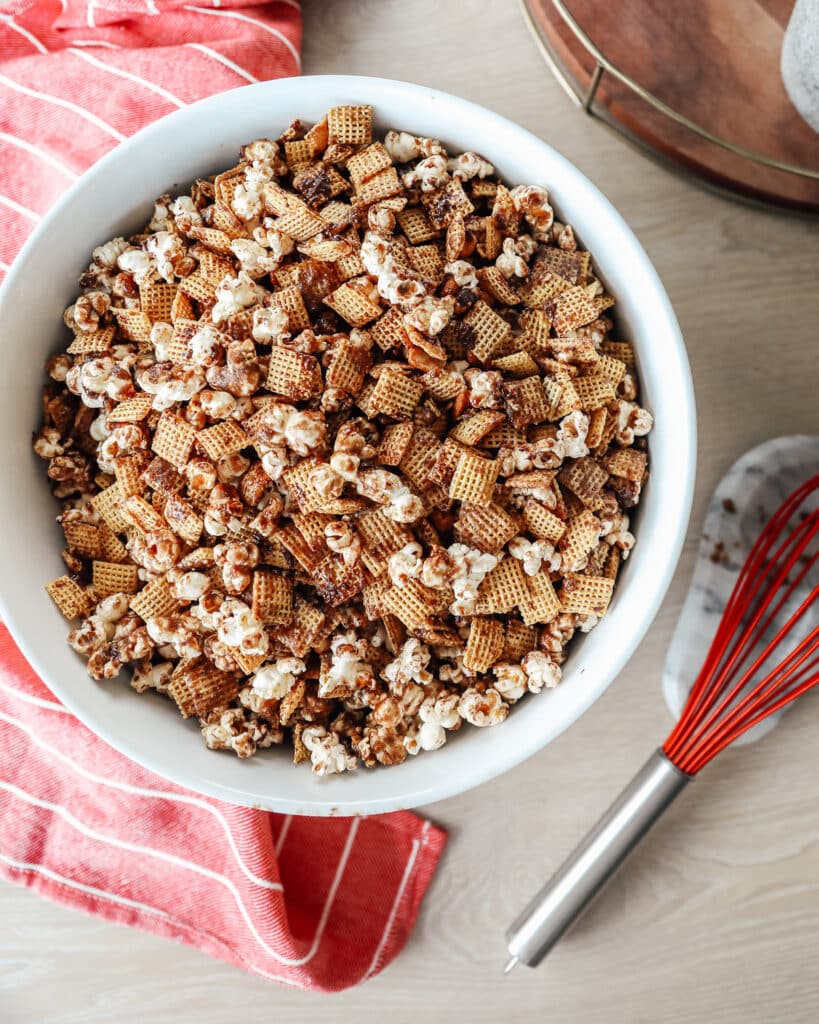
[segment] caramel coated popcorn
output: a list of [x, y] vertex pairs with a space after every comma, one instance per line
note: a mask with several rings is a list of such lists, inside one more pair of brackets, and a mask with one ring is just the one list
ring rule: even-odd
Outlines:
[[96, 680], [112, 679], [129, 667], [135, 692], [155, 691], [198, 724], [207, 747], [244, 757], [283, 742], [319, 776], [389, 764], [439, 748], [465, 723], [480, 728], [501, 724], [517, 701], [558, 685], [573, 634], [588, 632], [606, 612], [620, 565], [635, 544], [629, 522], [648, 472], [647, 441], [653, 418], [641, 405], [633, 349], [614, 335], [608, 296], [570, 226], [556, 220], [545, 186], [504, 185], [484, 155], [449, 152], [439, 141], [396, 129], [375, 140], [371, 107], [344, 106], [311, 127], [295, 120], [279, 138], [251, 140], [235, 166], [177, 196], [160, 196], [144, 231], [97, 246], [64, 321], [72, 336], [46, 366], [42, 424], [33, 439], [61, 508], [66, 573], [46, 588], [73, 628], [68, 639]]

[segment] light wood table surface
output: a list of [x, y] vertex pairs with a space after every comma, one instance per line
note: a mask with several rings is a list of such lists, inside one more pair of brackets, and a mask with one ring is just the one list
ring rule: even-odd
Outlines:
[[664, 280], [686, 336], [696, 386], [700, 436], [698, 484], [688, 541], [674, 583], [650, 633], [618, 680], [575, 726], [532, 760], [479, 789], [429, 808], [428, 814], [450, 830], [450, 841], [409, 945], [393, 965], [363, 988], [338, 996], [319, 996], [272, 985], [182, 946], [83, 917], [14, 887], [0, 886], [0, 1020], [5, 1024], [150, 1024], [284, 1021], [507, 1022], [547, 1020], [552, 1024], [803, 1022], [819, 1020], [819, 773], [815, 770], [819, 696], [808, 697], [760, 747], [728, 754], [689, 791], [578, 928], [537, 971], [521, 967], [504, 979], [503, 930], [669, 727], [670, 719], [658, 690], [662, 660], [688, 584], [705, 504], [719, 478], [743, 451], [768, 437], [818, 429], [819, 224], [749, 208], [709, 194], [654, 165], [572, 107], [543, 64], [515, 3], [498, 0], [304, 0], [305, 72], [361, 73], [410, 80], [463, 95], [523, 124], [563, 152], [605, 192], [635, 230]]

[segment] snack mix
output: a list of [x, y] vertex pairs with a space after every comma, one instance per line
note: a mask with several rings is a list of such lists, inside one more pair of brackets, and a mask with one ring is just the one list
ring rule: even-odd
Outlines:
[[67, 638], [95, 680], [112, 679], [130, 665], [133, 689], [167, 695], [184, 718], [197, 719], [207, 746], [249, 757], [260, 748], [291, 741], [296, 762], [309, 761], [317, 775], [399, 762], [438, 747], [465, 722], [480, 727], [498, 724], [524, 695], [557, 685], [572, 634], [589, 631], [606, 611], [620, 564], [634, 543], [628, 520], [646, 478], [650, 414], [639, 406], [633, 347], [610, 338], [612, 304], [569, 226], [557, 222], [543, 186], [505, 187], [486, 158], [469, 151], [452, 157], [438, 141], [392, 130], [373, 142], [370, 106], [335, 107], [312, 128], [297, 120], [276, 140], [250, 141], [235, 168], [195, 182], [187, 195], [160, 197], [143, 232], [99, 245], [64, 318], [74, 340], [47, 363], [43, 424], [33, 439], [62, 510], [67, 572], [46, 588], [66, 618], [79, 620]]

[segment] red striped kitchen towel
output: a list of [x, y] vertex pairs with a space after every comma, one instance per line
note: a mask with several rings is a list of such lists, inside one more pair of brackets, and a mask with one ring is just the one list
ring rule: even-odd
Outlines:
[[3, 208], [3, 230], [0, 234], [0, 271], [6, 269], [37, 221], [73, 180], [116, 144], [159, 117], [203, 97], [255, 81], [300, 73], [301, 17], [297, 0], [279, 0], [261, 4], [254, 0], [95, 0], [13, 0], [0, 8], [0, 204]]
[[[25, 662], [5, 629], [0, 625], [0, 877], [34, 889], [56, 901], [117, 922], [180, 940], [263, 976], [295, 986], [328, 991], [346, 988], [377, 974], [403, 948], [445, 842], [444, 833], [408, 812], [352, 819], [292, 818], [234, 806], [188, 792], [131, 762], [96, 737], [56, 700]], [[257, 4], [244, 0], [202, 6], [178, 0], [18, 0], [0, 9], [0, 201], [4, 228], [0, 235], [0, 272], [8, 266], [33, 225], [76, 176], [116, 143], [154, 119], [200, 97], [250, 81], [292, 74], [299, 71], [300, 13], [295, 0]]]

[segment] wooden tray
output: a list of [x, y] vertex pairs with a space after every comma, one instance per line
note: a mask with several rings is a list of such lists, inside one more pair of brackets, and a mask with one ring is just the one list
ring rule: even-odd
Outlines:
[[786, 94], [779, 71], [780, 46], [794, 0], [685, 0], [684, 4], [666, 0], [522, 0], [545, 57], [563, 83], [588, 110], [679, 169], [690, 171], [711, 185], [749, 199], [819, 214], [819, 136], [802, 120]]

